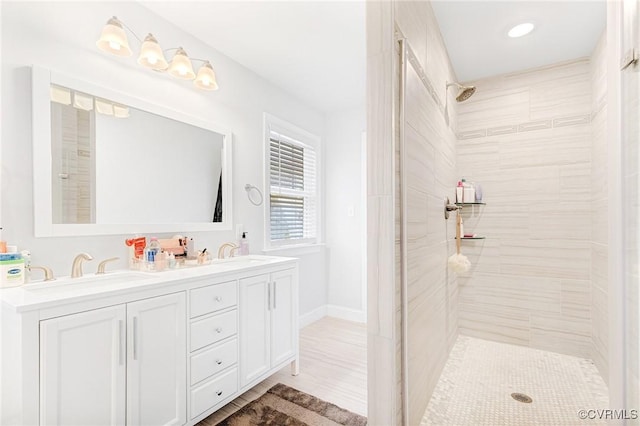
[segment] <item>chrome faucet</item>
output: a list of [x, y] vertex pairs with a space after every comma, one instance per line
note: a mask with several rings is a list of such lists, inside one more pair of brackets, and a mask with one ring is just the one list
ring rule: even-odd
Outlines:
[[29, 271], [32, 271], [33, 269], [42, 270], [44, 273], [44, 281], [50, 281], [55, 280], [53, 273], [53, 272], [50, 268], [42, 266], [29, 266]]
[[99, 263], [97, 270], [96, 275], [101, 274], [105, 274], [106, 263], [111, 262], [116, 261], [120, 259], [119, 257], [112, 257], [114, 258], [110, 258], [106, 259]]
[[80, 253], [75, 257], [73, 261], [72, 266], [71, 278], [77, 278], [83, 276], [82, 265], [83, 261], [87, 260], [88, 261], [93, 260], [92, 256], [86, 253]]
[[227, 242], [228, 243], [223, 243], [218, 250], [218, 259], [224, 259], [225, 257], [225, 250], [226, 248], [230, 248], [229, 255], [229, 257], [233, 257], [235, 250], [236, 252], [239, 248], [240, 247], [233, 243]]

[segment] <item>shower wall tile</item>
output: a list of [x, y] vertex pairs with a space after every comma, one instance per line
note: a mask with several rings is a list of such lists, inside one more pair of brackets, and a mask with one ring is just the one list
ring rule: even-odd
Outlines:
[[367, 131], [367, 180], [368, 195], [392, 195], [393, 148], [393, 143], [392, 122], [393, 118], [391, 105], [393, 101], [392, 85], [380, 84], [380, 82], [391, 81], [393, 73], [390, 53], [380, 53], [367, 57], [367, 106], [368, 110]]
[[481, 82], [473, 82], [477, 87], [481, 87], [469, 100], [458, 105], [458, 130], [463, 131], [490, 128], [515, 124], [525, 121], [530, 121], [529, 116], [529, 101], [530, 95], [528, 91], [522, 88], [509, 88], [503, 87], [499, 89], [489, 91], [483, 90]]
[[397, 27], [402, 31], [402, 33], [407, 40], [418, 60], [423, 66], [427, 64], [427, 24], [426, 20], [429, 15], [430, 6], [428, 2], [422, 1], [394, 1], [395, 17]]
[[[447, 90], [446, 84], [454, 80], [452, 77], [453, 73], [439, 27], [436, 23], [436, 19], [432, 8], [430, 2], [424, 2], [427, 6], [427, 41], [426, 46], [427, 50], [426, 65], [425, 70], [430, 80], [433, 84], [435, 93], [440, 103], [444, 103]], [[452, 89], [451, 92], [456, 92]]]
[[608, 338], [609, 334], [608, 303], [608, 191], [608, 140], [606, 130], [607, 107], [606, 102], [606, 38], [603, 34], [591, 58], [592, 112], [592, 152], [591, 175], [592, 233], [591, 256], [591, 332], [592, 338], [591, 357], [605, 381], [608, 382]]
[[[445, 108], [446, 82], [455, 80], [433, 12], [428, 2], [394, 1], [397, 28], [405, 37], [414, 57], [410, 54], [407, 68], [405, 121], [396, 127], [405, 131], [405, 157], [402, 165], [397, 161], [396, 184], [400, 182], [402, 166], [407, 180], [406, 188], [395, 187], [395, 194], [398, 205], [400, 189], [406, 191], [407, 207], [404, 213], [406, 220], [408, 303], [407, 340], [408, 372], [408, 424], [419, 424], [448, 355], [458, 335], [458, 278], [447, 270], [447, 258], [456, 248], [452, 244], [455, 231], [454, 220], [445, 221], [443, 215], [444, 199], [456, 195], [451, 190], [451, 182], [456, 179], [455, 105]], [[396, 213], [396, 250], [400, 251], [400, 209]], [[400, 257], [395, 257], [399, 268]]]
[[459, 277], [459, 327], [462, 334], [590, 358], [592, 295], [591, 287], [592, 227], [592, 144], [590, 63], [586, 58], [523, 72], [470, 82], [478, 87], [476, 94], [467, 101], [458, 105], [460, 134], [485, 131], [487, 135], [467, 139], [457, 138], [457, 176], [481, 184], [485, 206], [464, 209], [465, 232], [486, 236], [487, 240], [463, 241], [463, 252], [472, 261], [472, 269]]
[[367, 228], [368, 235], [367, 254], [367, 272], [368, 372], [368, 418], [372, 424], [395, 424], [401, 420], [401, 405], [398, 397], [401, 393], [399, 322], [396, 314], [400, 302], [396, 263], [396, 227], [394, 175], [396, 158], [395, 151], [394, 116], [397, 74], [394, 33], [393, 5], [388, 2], [367, 2], [366, 7], [367, 31]]
[[564, 316], [578, 319], [589, 320], [591, 319], [591, 282], [588, 280], [561, 280], [561, 312]]

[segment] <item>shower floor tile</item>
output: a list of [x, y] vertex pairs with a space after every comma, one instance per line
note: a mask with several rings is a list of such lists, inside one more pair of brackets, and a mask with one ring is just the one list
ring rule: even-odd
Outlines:
[[[580, 410], [608, 410], [608, 390], [592, 361], [584, 359], [525, 347], [493, 342], [465, 336], [459, 336], [453, 348], [420, 425], [432, 425], [461, 426], [535, 425], [554, 426], [587, 424], [592, 425], [606, 424], [605, 420], [590, 418], [582, 421], [579, 414]], [[511, 397], [511, 393], [524, 393], [533, 399], [532, 403], [517, 402]], [[597, 417], [597, 412], [586, 413]]]

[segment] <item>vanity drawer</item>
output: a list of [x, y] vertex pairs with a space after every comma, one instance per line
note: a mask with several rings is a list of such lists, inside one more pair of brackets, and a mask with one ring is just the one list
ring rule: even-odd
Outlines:
[[229, 312], [204, 319], [192, 322], [190, 326], [190, 333], [191, 339], [190, 346], [190, 350], [194, 351], [201, 348], [231, 336], [237, 334], [237, 309]]
[[220, 403], [237, 392], [238, 388], [238, 370], [235, 368], [228, 372], [191, 390], [191, 409], [190, 413], [192, 419]]
[[237, 281], [232, 281], [190, 290], [190, 317], [192, 318], [237, 305]]
[[236, 363], [238, 355], [237, 339], [232, 340], [198, 354], [191, 357], [191, 369], [190, 382], [192, 385], [218, 373], [223, 370]]

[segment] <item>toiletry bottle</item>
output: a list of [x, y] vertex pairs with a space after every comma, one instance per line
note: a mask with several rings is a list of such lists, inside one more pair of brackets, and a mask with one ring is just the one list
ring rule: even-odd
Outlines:
[[[0, 236], [0, 253], [7, 253], [7, 246], [6, 241], [3, 241]], [[0, 228], [0, 232], [1, 232], [3, 228], [1, 226]]]
[[29, 250], [22, 250], [20, 253], [21, 255], [24, 260], [24, 283], [28, 283], [30, 282], [31, 270], [31, 255]]
[[456, 203], [462, 203], [463, 201], [463, 191], [464, 187], [463, 186], [462, 181], [458, 181], [458, 183], [456, 189]]
[[187, 253], [187, 258], [190, 259], [196, 259], [198, 253], [196, 251], [195, 246], [195, 242], [193, 238], [188, 238], [186, 247]]
[[475, 201], [478, 202], [482, 202], [483, 195], [482, 192], [482, 188], [480, 184], [479, 183], [475, 183], [474, 185], [475, 191]]
[[161, 247], [157, 239], [157, 237], [151, 237], [151, 240], [147, 250], [147, 257], [146, 261], [151, 263], [155, 261], [156, 256], [160, 253], [161, 253]]
[[475, 202], [475, 192], [472, 184], [466, 182], [466, 179], [462, 179], [463, 187], [463, 202], [466, 203], [471, 203]]
[[239, 245], [239, 249], [240, 255], [248, 255], [249, 253], [249, 244], [247, 236], [246, 237], [247, 232], [243, 232], [240, 241]]

